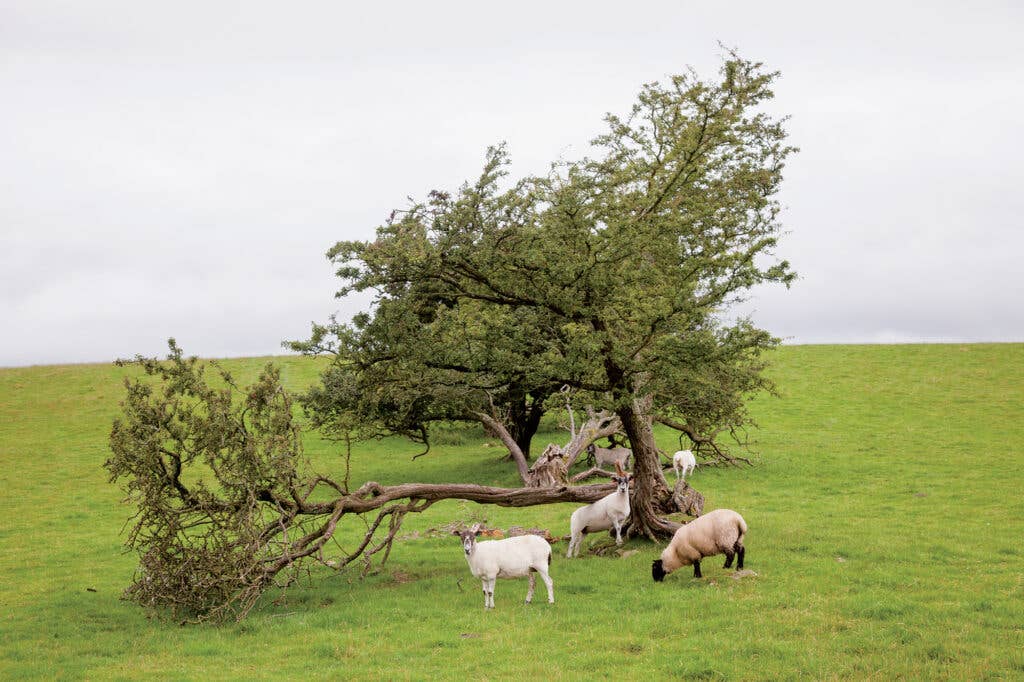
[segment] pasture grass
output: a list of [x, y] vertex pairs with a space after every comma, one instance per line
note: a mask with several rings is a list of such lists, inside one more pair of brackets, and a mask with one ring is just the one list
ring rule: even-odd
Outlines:
[[[102, 468], [126, 370], [108, 364], [0, 369], [0, 679], [516, 679], [970, 679], [1024, 679], [1024, 506], [1021, 444], [1024, 440], [1024, 344], [974, 345], [784, 347], [774, 352], [771, 373], [783, 395], [758, 398], [751, 406], [760, 424], [755, 467], [698, 469], [691, 481], [706, 497], [706, 508], [729, 507], [741, 511], [749, 525], [747, 568], [757, 574], [736, 579], [718, 557], [704, 560], [704, 579], [695, 581], [685, 569], [656, 585], [649, 569], [661, 548], [635, 540], [624, 554], [565, 559], [565, 542], [554, 545], [555, 604], [549, 606], [540, 580], [534, 605], [524, 606], [525, 580], [497, 582], [495, 611], [485, 612], [478, 581], [471, 577], [455, 538], [436, 530], [454, 520], [486, 520], [490, 526], [542, 526], [564, 535], [573, 504], [510, 510], [450, 500], [408, 518], [388, 564], [368, 577], [316, 567], [309, 581], [266, 597], [245, 621], [219, 626], [178, 626], [119, 598], [135, 567], [135, 556], [123, 552], [121, 530], [130, 512]], [[396, 441], [365, 444], [354, 451], [352, 482], [459, 481], [515, 486], [513, 466], [478, 431], [452, 429], [427, 456], [412, 460], [418, 446]], [[274, 357], [288, 385], [298, 390], [316, 380], [317, 363], [307, 358]], [[305, 447], [314, 468], [339, 474], [340, 448], [310, 433]], [[266, 358], [223, 361], [243, 382], [254, 378]], [[536, 443], [566, 440], [551, 422]], [[663, 450], [676, 450], [672, 433], [658, 433]], [[606, 541], [591, 535], [586, 546]]]

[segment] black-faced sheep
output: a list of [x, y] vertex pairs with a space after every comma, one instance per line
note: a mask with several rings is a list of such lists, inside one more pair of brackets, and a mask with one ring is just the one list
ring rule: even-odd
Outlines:
[[653, 580], [660, 582], [668, 574], [684, 566], [694, 565], [694, 578], [701, 578], [700, 562], [702, 558], [724, 553], [726, 557], [724, 568], [731, 568], [734, 557], [737, 557], [737, 570], [743, 569], [745, 550], [743, 542], [747, 529], [745, 521], [737, 512], [727, 509], [718, 509], [707, 513], [680, 527], [674, 535], [670, 543], [663, 551], [660, 559], [654, 561], [652, 567]]

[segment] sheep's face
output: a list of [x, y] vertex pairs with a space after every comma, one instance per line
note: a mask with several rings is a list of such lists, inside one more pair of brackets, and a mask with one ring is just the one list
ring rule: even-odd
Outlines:
[[461, 531], [453, 531], [453, 534], [460, 536], [465, 555], [469, 556], [474, 552], [476, 541], [476, 537], [481, 534], [479, 527], [479, 523], [470, 529]]
[[662, 582], [667, 573], [664, 569], [661, 558], [653, 561], [652, 566], [652, 576], [655, 582]]
[[617, 484], [617, 492], [622, 493], [628, 492], [629, 479], [631, 478], [627, 475], [622, 477], [616, 476], [612, 476], [612, 481]]

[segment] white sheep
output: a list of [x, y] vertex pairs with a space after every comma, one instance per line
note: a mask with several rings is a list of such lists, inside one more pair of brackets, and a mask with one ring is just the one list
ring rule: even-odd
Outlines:
[[617, 462], [624, 469], [628, 469], [629, 460], [632, 455], [631, 449], [619, 446], [620, 447], [605, 448], [597, 446], [592, 443], [585, 448], [588, 455], [588, 459], [593, 458], [595, 462], [595, 466], [601, 467], [605, 465], [615, 465]]
[[554, 603], [553, 583], [549, 573], [552, 552], [549, 543], [539, 536], [530, 534], [493, 541], [476, 542], [476, 538], [480, 533], [480, 524], [476, 524], [468, 530], [452, 532], [461, 538], [467, 562], [473, 576], [480, 578], [485, 599], [485, 608], [494, 608], [494, 589], [496, 578], [514, 578], [529, 575], [529, 585], [525, 602], [531, 603], [535, 589], [536, 573], [539, 573], [547, 588], [549, 603]]
[[591, 504], [576, 509], [571, 516], [570, 523], [571, 537], [567, 553], [567, 559], [578, 555], [584, 534], [615, 528], [617, 545], [622, 545], [621, 528], [630, 513], [629, 492], [629, 484], [630, 476], [617, 467], [619, 474], [611, 478], [617, 485], [616, 491]]
[[693, 472], [697, 464], [694, 454], [691, 450], [679, 450], [673, 456], [673, 468], [677, 477], [685, 480], [686, 475]]
[[731, 568], [734, 556], [738, 559], [737, 570], [743, 569], [745, 551], [743, 540], [748, 528], [744, 520], [737, 512], [727, 509], [718, 509], [707, 513], [680, 527], [674, 535], [670, 543], [663, 551], [660, 559], [653, 561], [652, 574], [655, 581], [661, 582], [666, 575], [684, 566], [694, 565], [694, 578], [701, 578], [700, 562], [702, 558], [724, 553], [726, 555], [725, 568]]

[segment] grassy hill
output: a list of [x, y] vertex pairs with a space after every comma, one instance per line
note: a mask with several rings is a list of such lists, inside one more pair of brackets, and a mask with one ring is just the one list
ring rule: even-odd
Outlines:
[[[430, 531], [454, 520], [486, 519], [491, 526], [536, 525], [566, 534], [572, 505], [505, 510], [450, 500], [408, 520], [388, 564], [367, 579], [319, 568], [282, 598], [273, 593], [239, 625], [182, 627], [156, 618], [119, 598], [135, 567], [135, 556], [123, 553], [121, 531], [130, 513], [102, 468], [126, 370], [108, 364], [0, 369], [0, 678], [327, 679], [699, 678], [704, 679], [1024, 679], [1024, 455], [1024, 344], [898, 346], [803, 346], [778, 349], [771, 370], [783, 396], [759, 398], [752, 407], [761, 426], [754, 468], [697, 470], [692, 483], [706, 495], [706, 508], [731, 507], [743, 513], [750, 527], [746, 564], [757, 575], [737, 580], [715, 558], [704, 562], [705, 579], [696, 581], [684, 570], [655, 585], [649, 565], [661, 549], [644, 542], [629, 543], [635, 554], [565, 560], [565, 543], [556, 544], [552, 569], [557, 603], [524, 605], [525, 580], [498, 581], [495, 611], [485, 613], [478, 582], [471, 577], [455, 538]], [[474, 432], [455, 430], [427, 456], [411, 461], [415, 446], [395, 441], [365, 445], [354, 455], [353, 482], [456, 481], [516, 485], [516, 475], [499, 450]], [[304, 358], [273, 358], [296, 390], [316, 380], [317, 363]], [[335, 447], [311, 435], [306, 450], [317, 469], [338, 471], [341, 459]], [[224, 361], [237, 376], [251, 378], [267, 358]], [[539, 444], [566, 439], [553, 430], [538, 437]], [[660, 446], [674, 451], [674, 437], [664, 432]]]

